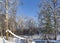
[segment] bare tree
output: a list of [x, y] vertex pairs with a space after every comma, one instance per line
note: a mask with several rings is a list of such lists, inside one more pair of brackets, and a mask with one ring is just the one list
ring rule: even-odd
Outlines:
[[[58, 23], [57, 25], [58, 21], [58, 17], [57, 17], [59, 14], [60, 10], [57, 9], [59, 9], [58, 5], [59, 7], [58, 2], [58, 0], [48, 0], [50, 1], [46, 0], [44, 0], [46, 1], [42, 4], [40, 12], [38, 15], [38, 19], [40, 24], [39, 23], [40, 27], [40, 28], [44, 29], [41, 31], [45, 34], [50, 34], [52, 32], [54, 34], [56, 34], [54, 35], [57, 36], [58, 25], [57, 27]], [[55, 39], [57, 38], [55, 36]]]
[[[36, 24], [35, 20], [32, 18], [31, 18], [26, 21], [28, 28], [29, 32], [27, 33], [31, 35], [33, 34], [36, 34], [37, 33]], [[35, 31], [34, 32], [34, 30], [35, 30]]]
[[[4, 29], [5, 25], [4, 27], [5, 23], [4, 21], [5, 17], [5, 4], [4, 0], [0, 0], [0, 26], [1, 34], [2, 36], [2, 32], [5, 28]], [[3, 33], [4, 33], [4, 32], [3, 31]]]
[[14, 32], [16, 28], [16, 14], [18, 2], [17, 0], [9, 0], [9, 6], [8, 4], [9, 8], [8, 10], [9, 12], [9, 26], [10, 30], [12, 30]]

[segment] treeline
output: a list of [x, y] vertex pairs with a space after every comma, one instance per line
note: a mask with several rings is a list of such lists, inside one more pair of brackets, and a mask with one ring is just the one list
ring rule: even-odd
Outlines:
[[[9, 18], [8, 25], [8, 29], [12, 31], [14, 33], [18, 35], [30, 35], [39, 34], [38, 27], [37, 21], [36, 23], [35, 20], [32, 18], [28, 18], [30, 19], [26, 18], [18, 17], [17, 21], [15, 18]], [[0, 24], [1, 22], [0, 27], [0, 35], [5, 35], [6, 31], [5, 26], [6, 28], [5, 23], [5, 15], [1, 14], [3, 15], [0, 15]], [[14, 21], [14, 19], [15, 19], [15, 20]]]
[[30, 35], [39, 34], [38, 28], [37, 24], [38, 26], [37, 22], [34, 22], [36, 21], [32, 18], [28, 18], [30, 19], [27, 18], [24, 18], [20, 17], [17, 23], [17, 28], [15, 32], [16, 34], [21, 35]]

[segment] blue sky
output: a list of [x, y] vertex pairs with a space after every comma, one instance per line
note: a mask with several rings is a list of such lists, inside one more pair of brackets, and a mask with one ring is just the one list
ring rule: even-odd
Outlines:
[[[39, 9], [38, 7], [40, 0], [22, 0], [23, 3], [23, 5], [21, 5], [19, 4], [18, 8], [17, 8], [17, 16], [21, 16], [22, 14], [23, 16], [34, 17], [36, 19], [35, 16], [37, 16], [37, 13]], [[20, 3], [20, 2], [19, 3]]]

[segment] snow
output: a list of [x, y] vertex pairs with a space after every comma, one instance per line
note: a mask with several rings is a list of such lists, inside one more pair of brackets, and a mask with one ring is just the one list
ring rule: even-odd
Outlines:
[[16, 38], [12, 38], [12, 40], [5, 40], [4, 38], [0, 37], [0, 43], [24, 43], [24, 41], [20, 39]]
[[12, 41], [6, 40], [4, 38], [0, 37], [0, 43], [15, 43], [15, 41], [14, 41], [10, 40]]
[[60, 35], [57, 35], [57, 40], [60, 40]]
[[[24, 40], [18, 39], [20, 38], [13, 37], [9, 37], [8, 41], [7, 39], [6, 41], [4, 37], [0, 37], [0, 43], [24, 43]], [[52, 40], [49, 41], [52, 42], [57, 42], [53, 40]], [[58, 43], [60, 42], [60, 38], [59, 40], [57, 40]], [[32, 43], [35, 43], [33, 40]]]
[[24, 40], [25, 38], [18, 36], [13, 33], [9, 30], [6, 30], [6, 32], [8, 32], [17, 38], [22, 39]]
[[[9, 40], [5, 40], [5, 38], [4, 37], [0, 37], [0, 43], [24, 43], [24, 41], [25, 39], [29, 39], [29, 37], [27, 38], [28, 37], [23, 38], [25, 37], [18, 36], [13, 33], [9, 30], [5, 31], [8, 32], [14, 36], [13, 38], [11, 37], [9, 37]], [[57, 38], [57, 40], [60, 40], [60, 35], [58, 35]], [[37, 39], [36, 37], [38, 37], [36, 35], [32, 37], [33, 39], [33, 37]], [[33, 40], [32, 43], [35, 43]], [[52, 39], [51, 41], [53, 41]]]
[[9, 37], [8, 41], [7, 39], [6, 41], [4, 37], [0, 37], [0, 43], [24, 43], [25, 38], [18, 36], [13, 33], [9, 30], [5, 31], [8, 32], [14, 36], [14, 38], [10, 37]]
[[3, 40], [1, 36], [0, 39], [0, 43], [3, 43]]
[[34, 41], [31, 43], [36, 43]]

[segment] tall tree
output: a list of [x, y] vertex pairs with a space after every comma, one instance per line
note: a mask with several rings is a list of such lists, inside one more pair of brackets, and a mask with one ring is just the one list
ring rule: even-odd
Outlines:
[[[55, 34], [55, 37], [57, 35], [58, 25], [57, 27], [58, 23], [57, 25], [58, 21], [58, 14], [59, 16], [60, 14], [59, 14], [60, 10], [58, 10], [59, 8], [58, 1], [60, 0], [45, 0], [41, 7], [40, 12], [38, 15], [38, 19], [40, 24], [40, 28], [42, 28], [41, 32], [43, 32], [45, 34], [51, 34], [51, 33]], [[56, 40], [56, 37], [55, 38]]]
[[16, 25], [16, 14], [18, 2], [20, 0], [16, 1], [18, 0], [9, 0], [8, 2], [9, 6], [8, 4], [9, 8], [8, 10], [9, 14], [9, 28], [14, 32], [15, 31], [17, 26]]
[[[0, 15], [1, 15], [0, 20], [3, 20], [2, 26], [0, 25], [2, 27], [1, 29], [3, 28], [5, 30], [5, 27], [6, 25], [4, 26], [5, 23], [5, 20], [3, 20], [3, 18], [6, 19], [5, 17], [7, 16], [4, 15], [6, 14], [6, 10], [8, 11], [8, 16], [10, 16], [8, 17], [8, 25], [10, 30], [11, 29], [12, 31], [16, 29], [16, 11], [17, 11], [18, 2], [19, 2], [19, 0], [17, 1], [17, 0], [8, 0], [8, 5], [7, 6], [8, 6], [8, 9], [6, 9], [6, 0], [0, 0]], [[4, 17], [2, 17], [3, 15]], [[2, 26], [4, 26], [4, 28]], [[12, 25], [12, 24], [14, 24]], [[4, 32], [5, 33], [5, 32]]]
[[[2, 36], [2, 32], [5, 28], [4, 29], [5, 25], [4, 27], [5, 23], [4, 21], [5, 19], [5, 4], [4, 0], [0, 0], [0, 26], [1, 34]], [[3, 33], [4, 33], [4, 32], [3, 31]]]

